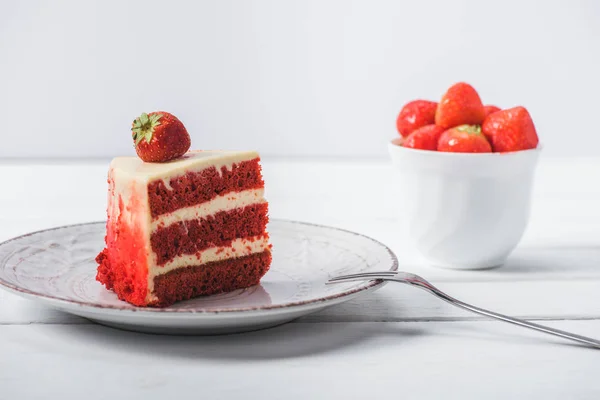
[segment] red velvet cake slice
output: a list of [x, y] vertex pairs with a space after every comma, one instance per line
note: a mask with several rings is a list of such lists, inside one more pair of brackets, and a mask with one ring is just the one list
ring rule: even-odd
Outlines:
[[167, 306], [177, 301], [256, 285], [269, 268], [271, 260], [269, 239], [266, 229], [268, 218], [268, 202], [263, 198], [264, 189], [259, 156], [257, 152], [193, 151], [176, 160], [165, 163], [146, 163], [136, 157], [118, 157], [111, 162], [108, 179], [109, 187], [108, 197], [106, 247], [96, 258], [98, 265], [97, 280], [116, 293], [120, 299], [139, 306]]

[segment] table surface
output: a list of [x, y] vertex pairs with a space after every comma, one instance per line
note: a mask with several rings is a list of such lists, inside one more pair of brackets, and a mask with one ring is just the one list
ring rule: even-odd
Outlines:
[[[245, 334], [209, 337], [175, 337], [141, 334], [111, 329], [53, 310], [0, 290], [0, 399], [73, 399], [130, 398], [161, 399], [174, 394], [187, 398], [269, 398], [284, 399], [349, 398], [503, 399], [522, 398], [566, 399], [597, 399], [600, 395], [600, 351], [573, 345], [555, 338], [499, 322], [490, 321], [451, 307], [422, 291], [402, 285], [388, 285], [382, 289], [277, 328]], [[357, 231], [375, 238], [390, 246], [400, 259], [400, 269], [419, 273], [453, 296], [482, 307], [600, 339], [600, 159], [542, 159], [537, 172], [530, 223], [522, 241], [503, 267], [486, 271], [454, 271], [431, 268], [422, 262], [408, 243], [397, 201], [402, 194], [394, 183], [395, 172], [385, 160], [264, 160], [264, 170], [272, 216], [326, 224]], [[0, 197], [0, 240], [43, 228], [105, 219], [107, 161], [0, 161], [0, 175], [5, 182]]]

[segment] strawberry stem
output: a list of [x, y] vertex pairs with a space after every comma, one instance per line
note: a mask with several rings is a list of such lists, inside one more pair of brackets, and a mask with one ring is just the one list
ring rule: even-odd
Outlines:
[[455, 128], [455, 129], [460, 132], [465, 132], [469, 134], [477, 134], [481, 135], [482, 134], [481, 127], [480, 125], [461, 125]]
[[163, 115], [159, 113], [150, 115], [146, 113], [142, 113], [140, 117], [139, 117], [133, 121], [132, 129], [132, 137], [135, 142], [136, 147], [144, 138], [148, 144], [151, 141], [155, 128], [160, 125], [160, 119]]

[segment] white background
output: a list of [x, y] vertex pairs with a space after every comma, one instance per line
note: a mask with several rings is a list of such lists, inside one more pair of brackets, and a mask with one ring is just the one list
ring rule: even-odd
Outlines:
[[522, 104], [530, 110], [549, 156], [600, 156], [600, 135], [597, 121], [600, 86], [600, 2], [590, 1], [317, 1], [5, 1], [0, 1], [0, 157], [107, 157], [133, 153], [128, 124], [142, 111], [167, 110], [182, 118], [192, 136], [192, 148], [257, 149], [267, 156], [340, 156], [385, 157], [385, 142], [395, 136], [395, 117], [402, 104], [414, 98], [438, 99], [449, 84], [466, 79], [478, 89], [484, 101], [504, 107]]

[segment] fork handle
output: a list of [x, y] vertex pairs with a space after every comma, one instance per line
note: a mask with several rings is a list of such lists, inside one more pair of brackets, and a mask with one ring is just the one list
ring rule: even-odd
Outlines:
[[434, 287], [421, 287], [435, 295], [439, 298], [451, 304], [466, 310], [482, 315], [527, 328], [578, 342], [592, 347], [600, 348], [600, 341], [595, 339], [571, 333], [520, 319], [508, 316], [484, 309], [465, 303], [450, 296], [440, 291]]

